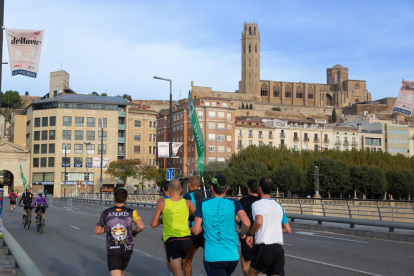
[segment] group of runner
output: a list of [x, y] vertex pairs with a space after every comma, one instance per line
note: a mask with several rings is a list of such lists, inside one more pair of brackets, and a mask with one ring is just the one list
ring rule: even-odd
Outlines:
[[[162, 224], [163, 231], [162, 238], [165, 250], [167, 263], [171, 275], [178, 276], [187, 275], [192, 275], [192, 260], [199, 247], [204, 247], [204, 267], [208, 276], [227, 276], [232, 274], [236, 268], [239, 260], [239, 241], [241, 245], [241, 265], [244, 275], [254, 276], [262, 273], [268, 275], [284, 275], [284, 268], [283, 233], [290, 233], [290, 227], [283, 209], [276, 201], [270, 198], [270, 193], [273, 187], [272, 179], [264, 177], [259, 180], [252, 179], [248, 181], [248, 196], [239, 200], [226, 198], [227, 187], [227, 178], [221, 174], [217, 174], [210, 180], [211, 192], [200, 189], [199, 179], [195, 176], [189, 178], [189, 188], [190, 192], [181, 197], [182, 188], [180, 183], [177, 179], [163, 184], [164, 196], [158, 200], [151, 225], [154, 229]], [[105, 210], [102, 214], [94, 233], [98, 235], [106, 232], [107, 238], [108, 266], [111, 276], [123, 275], [131, 256], [133, 248], [133, 237], [144, 229], [144, 225], [136, 210], [124, 207], [129, 193], [123, 188], [115, 188], [114, 193], [115, 206]], [[133, 223], [137, 227], [132, 230]], [[237, 222], [240, 229], [236, 229]]]

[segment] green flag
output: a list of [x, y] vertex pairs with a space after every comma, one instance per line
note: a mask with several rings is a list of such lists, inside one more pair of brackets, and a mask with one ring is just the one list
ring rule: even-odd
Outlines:
[[19, 158], [20, 165], [21, 175], [23, 183], [24, 188], [25, 186], [27, 182], [27, 181], [24, 176], [21, 163], [21, 161]]
[[200, 170], [200, 175], [202, 179], [203, 177], [204, 165], [204, 158], [205, 148], [203, 135], [198, 121], [198, 117], [195, 108], [191, 94], [190, 90], [188, 95], [189, 107], [189, 115], [191, 119], [191, 123], [197, 147], [198, 158], [196, 162]]

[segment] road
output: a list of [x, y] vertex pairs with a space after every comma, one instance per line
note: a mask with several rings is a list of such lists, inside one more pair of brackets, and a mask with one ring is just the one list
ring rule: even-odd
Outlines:
[[[96, 206], [92, 204], [73, 202], [73, 212], [66, 211], [66, 201], [55, 199], [54, 205], [46, 210], [46, 227], [43, 235], [35, 231], [34, 225], [28, 230], [22, 228], [21, 223], [23, 208], [16, 207], [14, 214], [10, 213], [8, 200], [4, 201], [3, 224], [38, 266], [45, 275], [109, 275], [107, 268], [106, 255], [106, 245], [104, 235], [95, 236], [94, 231], [97, 220], [96, 213]], [[381, 240], [327, 233], [293, 230], [291, 235], [285, 235], [286, 275], [413, 275], [414, 251], [414, 244]], [[135, 239], [134, 254], [124, 275], [168, 275], [161, 238], [162, 228], [153, 229], [150, 227], [153, 211], [137, 211], [142, 218], [146, 227]], [[206, 275], [202, 263], [203, 253], [201, 249], [194, 258], [193, 275]], [[233, 275], [242, 276], [240, 264]]]

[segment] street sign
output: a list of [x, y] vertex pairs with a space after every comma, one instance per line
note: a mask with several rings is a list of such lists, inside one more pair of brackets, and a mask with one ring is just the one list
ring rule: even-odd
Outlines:
[[81, 187], [81, 185], [78, 185], [79, 190]]
[[167, 168], [166, 177], [167, 179], [165, 180], [170, 181], [174, 179], [175, 179], [175, 173], [174, 168]]

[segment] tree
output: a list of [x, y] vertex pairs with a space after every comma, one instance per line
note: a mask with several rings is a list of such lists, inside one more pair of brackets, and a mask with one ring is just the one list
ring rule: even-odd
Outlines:
[[101, 96], [107, 96], [107, 93], [102, 93]]
[[228, 168], [227, 173], [227, 178], [228, 184], [233, 190], [237, 190], [239, 186], [243, 188], [243, 187], [247, 187], [247, 180], [254, 178], [259, 180], [261, 178], [270, 175], [270, 172], [265, 164], [259, 161], [253, 159], [249, 159], [239, 164], [236, 164]]
[[110, 175], [112, 180], [116, 180], [118, 179], [124, 183], [124, 186], [126, 186], [126, 181], [128, 177], [134, 178], [138, 178], [139, 168], [140, 162], [135, 160], [129, 159], [120, 159], [122, 160], [113, 161], [109, 164], [108, 168], [105, 173], [109, 175]]
[[25, 96], [29, 96], [29, 92], [27, 90], [25, 93]]
[[250, 109], [253, 109], [253, 106], [251, 102], [250, 105]]
[[298, 166], [291, 162], [285, 162], [275, 170], [273, 172], [271, 176], [274, 184], [282, 190], [288, 192], [288, 197], [291, 197], [291, 190], [300, 190], [304, 188], [304, 182], [303, 175]]
[[270, 110], [275, 111], [280, 111], [282, 110], [278, 107], [274, 107]]
[[12, 108], [18, 108], [22, 106], [23, 105], [23, 101], [19, 94], [19, 92], [10, 90], [4, 93], [0, 92], [1, 106], [6, 107], [4, 106], [9, 106]]
[[131, 96], [127, 94], [123, 94], [123, 96], [122, 97], [126, 100], [130, 102], [132, 101], [132, 97]]
[[95, 92], [90, 93], [93, 95], [99, 96], [99, 93]]
[[154, 181], [159, 178], [159, 170], [155, 167], [157, 166], [148, 165], [144, 165], [139, 168], [139, 173], [141, 177], [141, 183], [137, 185], [141, 187], [144, 194], [145, 194], [144, 188], [145, 186], [145, 182], [149, 182]]
[[410, 195], [414, 193], [414, 174], [410, 171], [406, 169], [399, 167], [394, 167], [386, 173], [386, 177], [388, 181], [389, 185], [389, 192], [397, 197], [401, 200], [401, 197], [405, 195]]
[[163, 112], [167, 109], [164, 108], [161, 108], [159, 111], [159, 116], [163, 116]]
[[335, 108], [333, 108], [332, 113], [332, 122], [335, 123], [336, 123], [337, 117]]
[[158, 169], [158, 174], [156, 178], [155, 177], [155, 181], [159, 187], [160, 186], [166, 181], [166, 170], [165, 170], [161, 168]]
[[241, 109], [245, 109], [244, 102], [242, 102], [242, 106]]
[[228, 164], [226, 163], [216, 161], [214, 162], [207, 162], [209, 163], [205, 165], [204, 169], [204, 173], [203, 175], [205, 182], [206, 187], [210, 187], [210, 181], [214, 175], [219, 174], [223, 174], [227, 176], [228, 172], [227, 167], [228, 169]]

